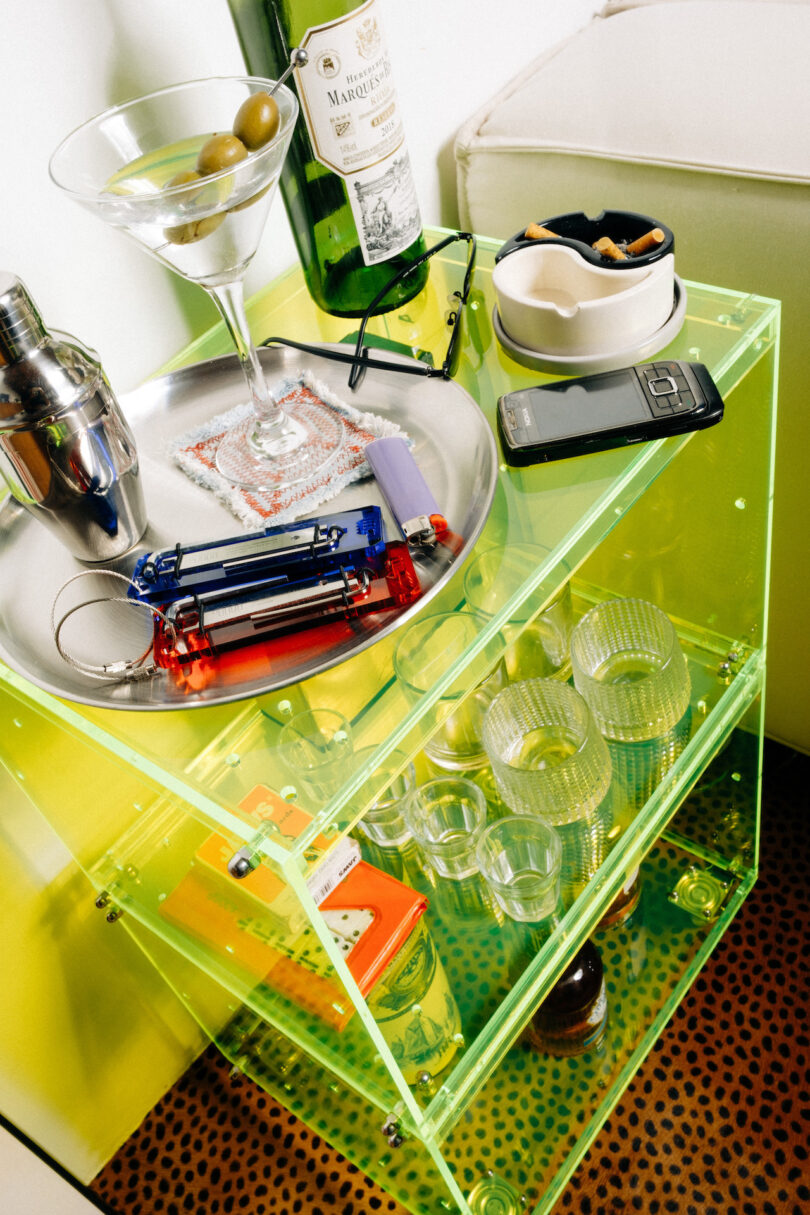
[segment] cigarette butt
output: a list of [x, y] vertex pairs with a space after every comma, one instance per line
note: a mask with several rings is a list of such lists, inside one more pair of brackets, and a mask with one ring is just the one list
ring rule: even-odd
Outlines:
[[605, 236], [593, 243], [592, 247], [600, 253], [604, 257], [614, 260], [625, 260], [626, 256], [610, 237]]
[[626, 246], [626, 252], [632, 256], [637, 256], [664, 242], [665, 238], [665, 234], [663, 230], [659, 228], [654, 228]]
[[524, 234], [528, 239], [554, 238], [559, 235], [539, 224], [532, 222], [527, 227]]

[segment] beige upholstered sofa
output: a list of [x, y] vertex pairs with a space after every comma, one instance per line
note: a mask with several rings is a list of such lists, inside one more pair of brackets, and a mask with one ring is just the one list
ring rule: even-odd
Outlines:
[[783, 318], [770, 628], [767, 727], [770, 735], [810, 751], [810, 393], [810, 344], [806, 337], [810, 282], [810, 4], [772, 0], [641, 0], [610, 4], [582, 30], [529, 65], [464, 125], [455, 142], [461, 226], [495, 237], [508, 237], [528, 221], [572, 210], [631, 209], [660, 218], [676, 232], [676, 269], [681, 277], [782, 299]]

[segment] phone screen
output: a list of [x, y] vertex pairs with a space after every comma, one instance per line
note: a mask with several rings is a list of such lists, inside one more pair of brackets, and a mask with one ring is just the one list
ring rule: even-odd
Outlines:
[[581, 382], [557, 382], [532, 393], [532, 409], [525, 408], [527, 403], [514, 401], [513, 406], [520, 423], [525, 425], [528, 441], [546, 441], [572, 438], [595, 431], [613, 430], [649, 420], [650, 412], [640, 387], [632, 376], [622, 371], [597, 377], [587, 385]]

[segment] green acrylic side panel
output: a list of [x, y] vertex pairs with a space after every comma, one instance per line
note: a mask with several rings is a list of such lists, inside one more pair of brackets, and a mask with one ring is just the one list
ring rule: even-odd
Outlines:
[[4, 736], [3, 761], [11, 775], [67, 845], [103, 901], [105, 914], [114, 919], [123, 913], [172, 946], [180, 956], [209, 975], [232, 997], [234, 1007], [247, 1005], [266, 1020], [287, 1030], [299, 1048], [361, 1088], [383, 1113], [409, 1092], [400, 1075], [398, 1090], [376, 1044], [369, 1037], [342, 978], [317, 934], [308, 927], [306, 915], [283, 870], [266, 860], [261, 875], [273, 888], [273, 905], [268, 905], [225, 872], [223, 865], [251, 833], [245, 823], [240, 834], [225, 836], [188, 803], [168, 795], [114, 753], [93, 748], [86, 739], [65, 731], [63, 720], [3, 688], [0, 692], [0, 730]]
[[766, 592], [770, 562], [771, 464], [773, 414], [766, 406], [774, 391], [776, 343], [770, 340], [751, 361], [754, 349], [746, 351], [745, 374], [724, 390], [726, 407], [723, 421], [715, 428], [698, 433], [649, 488], [642, 499], [618, 521], [616, 527], [580, 571], [589, 580], [620, 595], [636, 595], [661, 605], [670, 615], [688, 623], [690, 632], [720, 632], [746, 652], [764, 645], [766, 637]]

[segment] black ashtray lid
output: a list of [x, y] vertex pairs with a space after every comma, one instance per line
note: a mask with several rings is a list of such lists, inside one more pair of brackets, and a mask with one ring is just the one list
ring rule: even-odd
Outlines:
[[[588, 263], [605, 268], [620, 270], [651, 264], [674, 251], [674, 236], [672, 231], [659, 220], [639, 213], [621, 210], [605, 210], [592, 219], [582, 212], [573, 212], [534, 221], [556, 233], [555, 237], [533, 238], [525, 236], [525, 228], [504, 243], [496, 255], [495, 262], [520, 249], [533, 245], [561, 244], [575, 249]], [[604, 237], [608, 237], [619, 246], [630, 244], [654, 228], [660, 228], [664, 233], [665, 240], [647, 252], [620, 260], [611, 260], [592, 247], [594, 243]]]

